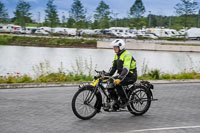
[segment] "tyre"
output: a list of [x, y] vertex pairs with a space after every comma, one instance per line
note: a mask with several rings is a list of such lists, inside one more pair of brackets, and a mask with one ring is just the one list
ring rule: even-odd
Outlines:
[[127, 107], [130, 113], [131, 113], [137, 116], [140, 115], [142, 115], [147, 112], [151, 104], [151, 97], [149, 93], [145, 87], [143, 86], [136, 86], [131, 93], [129, 98], [131, 102], [130, 103]]
[[88, 87], [84, 87], [80, 89], [74, 94], [72, 101], [72, 110], [75, 115], [79, 118], [85, 120], [87, 120], [95, 116], [97, 112], [97, 109], [95, 107], [96, 104], [98, 99], [96, 94], [94, 94], [93, 89]]

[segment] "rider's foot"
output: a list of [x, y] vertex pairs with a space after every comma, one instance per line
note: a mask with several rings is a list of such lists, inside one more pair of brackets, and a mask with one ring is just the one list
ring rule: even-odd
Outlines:
[[127, 106], [127, 103], [123, 103], [125, 104], [120, 104], [120, 106], [119, 107], [123, 109]]
[[119, 107], [124, 109], [128, 104], [128, 100], [127, 99], [123, 99], [119, 105]]

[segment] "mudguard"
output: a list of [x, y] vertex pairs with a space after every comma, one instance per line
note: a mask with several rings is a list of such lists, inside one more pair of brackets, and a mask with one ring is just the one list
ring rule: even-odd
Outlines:
[[147, 93], [148, 93], [151, 98], [151, 100], [154, 100], [152, 91], [150, 90], [153, 89], [153, 86], [150, 82], [146, 81], [142, 81], [139, 83], [135, 83], [134, 86], [132, 88], [133, 90], [135, 85], [135, 87], [139, 87], [143, 86], [143, 89], [144, 87]]
[[154, 89], [154, 86], [148, 81], [144, 81], [144, 80], [140, 82], [142, 84], [148, 88], [149, 89]]
[[139, 83], [142, 84], [144, 86], [145, 86], [146, 89], [147, 87], [147, 90], [151, 97], [151, 100], [154, 100], [152, 91], [150, 90], [153, 89], [154, 89], [153, 83], [152, 85], [149, 81], [144, 81], [144, 80]]

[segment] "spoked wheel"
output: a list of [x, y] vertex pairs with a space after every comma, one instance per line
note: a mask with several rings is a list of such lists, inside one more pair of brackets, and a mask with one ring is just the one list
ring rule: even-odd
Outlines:
[[135, 115], [142, 115], [147, 112], [151, 104], [151, 98], [148, 92], [144, 86], [137, 86], [132, 92], [130, 96], [130, 103], [127, 107], [130, 112], [131, 113]]
[[72, 100], [72, 109], [75, 115], [79, 118], [85, 120], [89, 119], [95, 116], [97, 112], [97, 109], [95, 109], [95, 105], [97, 101], [97, 96], [94, 94], [93, 89], [85, 87], [80, 89], [75, 93], [75, 94]]

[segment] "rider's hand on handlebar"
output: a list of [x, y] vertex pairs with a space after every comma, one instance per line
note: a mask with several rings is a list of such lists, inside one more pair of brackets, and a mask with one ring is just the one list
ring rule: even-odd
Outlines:
[[121, 80], [120, 82], [120, 79], [116, 79], [115, 81], [114, 79], [114, 84], [116, 85], [120, 84]]
[[106, 76], [110, 76], [110, 73], [106, 72], [103, 74]]

